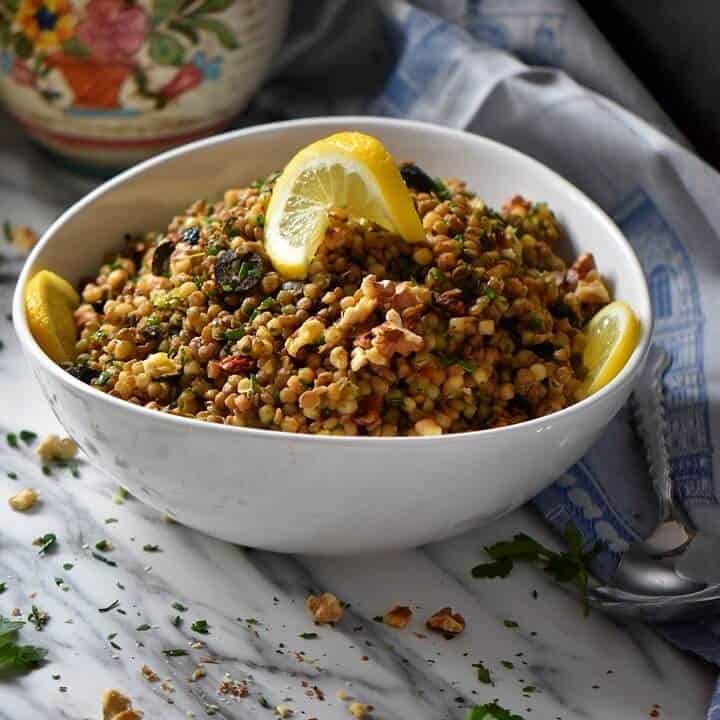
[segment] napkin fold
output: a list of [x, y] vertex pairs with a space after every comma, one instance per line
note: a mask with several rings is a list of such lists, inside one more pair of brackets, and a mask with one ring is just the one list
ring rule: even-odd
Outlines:
[[[287, 77], [287, 61], [255, 105], [281, 117], [358, 111], [427, 121], [464, 129], [499, 140], [542, 161], [578, 186], [608, 212], [632, 244], [647, 275], [655, 316], [654, 342], [665, 348], [673, 359], [664, 381], [671, 465], [679, 499], [700, 529], [720, 526], [720, 506], [712, 434], [717, 433], [720, 361], [710, 350], [717, 345], [720, 323], [711, 308], [720, 300], [718, 230], [720, 226], [720, 176], [689, 150], [686, 141], [573, 0], [421, 0], [383, 4], [387, 15], [381, 20], [379, 4], [333, 2], [315, 5], [316, 16], [289, 43], [293, 77], [311, 78], [320, 67], [326, 80], [317, 94], [298, 91]], [[534, 504], [559, 531], [571, 520], [589, 543], [601, 540], [605, 549], [595, 570], [607, 577], [630, 542], [647, 535], [658, 520], [647, 465], [627, 409], [623, 409], [585, 458], [536, 498]], [[720, 622], [711, 616], [703, 621], [665, 625], [658, 630], [676, 646], [720, 665]], [[711, 720], [720, 720], [720, 692], [716, 692], [706, 716]], [[341, 81], [343, 76], [354, 78], [348, 86]], [[380, 78], [386, 83], [377, 93]]]

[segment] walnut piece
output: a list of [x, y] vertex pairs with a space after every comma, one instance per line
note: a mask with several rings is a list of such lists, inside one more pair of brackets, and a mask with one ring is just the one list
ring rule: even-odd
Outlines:
[[340, 330], [345, 331], [352, 327], [365, 321], [377, 307], [378, 303], [376, 298], [362, 297], [356, 304], [349, 307], [345, 310], [336, 325]]
[[343, 609], [341, 603], [334, 594], [326, 592], [319, 596], [311, 595], [306, 599], [306, 607], [312, 616], [315, 624], [333, 624], [339, 622], [343, 614]]
[[451, 607], [444, 607], [439, 610], [430, 617], [426, 623], [427, 628], [434, 631], [443, 633], [447, 637], [453, 637], [461, 633], [465, 628], [465, 621], [462, 615], [453, 612]]
[[608, 290], [599, 275], [596, 271], [592, 271], [583, 279], [579, 280], [575, 292], [575, 296], [580, 303], [595, 304], [604, 304], [610, 301]]
[[78, 451], [78, 447], [74, 440], [70, 438], [60, 438], [58, 435], [52, 434], [44, 438], [36, 450], [37, 454], [45, 461], [68, 461], [74, 458]]
[[531, 203], [521, 195], [516, 195], [503, 205], [502, 209], [504, 214], [509, 216], [524, 217], [527, 215], [531, 207]]
[[114, 689], [108, 689], [103, 693], [102, 702], [103, 720], [141, 720], [143, 716], [143, 711], [133, 709], [131, 700], [125, 695]]
[[39, 495], [35, 489], [31, 488], [25, 488], [18, 493], [10, 497], [8, 501], [10, 506], [13, 510], [21, 512], [28, 510], [34, 506], [38, 499]]
[[368, 360], [377, 365], [387, 366], [393, 355], [398, 354], [405, 357], [415, 352], [420, 352], [424, 347], [424, 338], [403, 327], [401, 318], [397, 310], [391, 309], [386, 313], [386, 321], [372, 329], [373, 340], [370, 348], [366, 354]]
[[584, 279], [590, 271], [596, 268], [593, 253], [584, 253], [574, 261], [570, 269], [576, 273], [578, 279]]
[[325, 326], [318, 318], [308, 318], [286, 342], [285, 346], [289, 355], [295, 358], [303, 347], [310, 345], [316, 345], [320, 343], [325, 330]]
[[348, 710], [353, 717], [361, 719], [368, 718], [373, 709], [373, 706], [357, 702], [353, 702], [348, 706]]
[[406, 628], [410, 621], [413, 613], [408, 606], [394, 605], [384, 616], [384, 622], [388, 625], [395, 628], [402, 629]]
[[159, 676], [146, 664], [144, 664], [141, 669], [141, 673], [145, 679], [149, 682], [155, 682], [159, 680]]

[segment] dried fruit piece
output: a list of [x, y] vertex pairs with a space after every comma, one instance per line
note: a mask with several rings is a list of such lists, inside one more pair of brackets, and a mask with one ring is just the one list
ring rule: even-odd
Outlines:
[[430, 193], [436, 191], [436, 185], [432, 178], [423, 171], [420, 167], [413, 163], [408, 162], [403, 164], [400, 168], [400, 173], [407, 187], [418, 192]]
[[161, 243], [155, 248], [152, 259], [151, 271], [155, 275], [162, 276], [169, 272], [170, 266], [170, 258], [175, 248], [175, 244], [169, 240]]
[[243, 293], [252, 289], [261, 282], [264, 272], [263, 259], [256, 253], [239, 254], [231, 250], [225, 250], [217, 256], [214, 268], [215, 279], [218, 288], [227, 293]]

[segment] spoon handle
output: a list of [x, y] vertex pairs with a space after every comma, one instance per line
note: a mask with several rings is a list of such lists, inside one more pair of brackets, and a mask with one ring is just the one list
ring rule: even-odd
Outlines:
[[659, 346], [653, 345], [650, 349], [645, 367], [636, 384], [633, 395], [633, 407], [637, 427], [646, 452], [651, 477], [659, 511], [659, 525], [645, 543], [657, 553], [662, 553], [681, 548], [692, 536], [692, 524], [686, 514], [675, 502], [666, 437], [666, 423], [663, 393], [663, 377], [671, 361], [670, 355]]

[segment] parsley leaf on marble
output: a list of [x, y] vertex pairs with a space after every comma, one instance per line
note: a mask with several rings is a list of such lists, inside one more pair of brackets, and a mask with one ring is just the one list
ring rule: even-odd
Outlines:
[[206, 620], [200, 618], [191, 624], [191, 630], [198, 633], [205, 634], [209, 634], [209, 626]]
[[490, 671], [485, 667], [483, 662], [479, 661], [478, 663], [473, 664], [473, 667], [477, 669], [477, 675], [478, 681], [484, 684], [495, 685], [491, 677]]
[[46, 533], [45, 535], [41, 536], [34, 541], [33, 540], [33, 544], [38, 545], [40, 549], [38, 551], [40, 555], [43, 555], [55, 545], [57, 539], [55, 533]]
[[187, 606], [186, 606], [181, 603], [177, 601], [174, 601], [171, 607], [176, 610], [180, 612], [184, 612], [188, 610]]
[[300, 634], [299, 637], [306, 640], [316, 639], [319, 637], [318, 633], [312, 632], [306, 632]]
[[188, 655], [187, 651], [183, 649], [168, 649], [162, 651], [162, 654], [169, 657], [179, 657]]
[[20, 645], [15, 640], [17, 632], [25, 625], [25, 621], [16, 621], [5, 619], [0, 614], [0, 672], [7, 671], [27, 671], [38, 665], [44, 658], [48, 652], [45, 648], [29, 645]]
[[37, 433], [27, 430], [20, 430], [19, 435], [20, 439], [27, 445], [31, 445], [38, 437]]
[[4, 582], [0, 582], [0, 594], [4, 593], [6, 591], [7, 587], [6, 583]]
[[523, 720], [520, 716], [513, 714], [508, 710], [502, 707], [495, 702], [484, 704], [484, 705], [473, 708], [468, 715], [468, 720]]
[[557, 582], [573, 582], [581, 590], [583, 611], [586, 616], [590, 612], [587, 600], [587, 591], [590, 574], [590, 564], [600, 549], [600, 543], [596, 542], [589, 551], [584, 552], [582, 535], [573, 523], [567, 523], [563, 534], [568, 550], [556, 553], [524, 533], [516, 534], [511, 541], [502, 541], [485, 548], [492, 561], [480, 564], [471, 569], [474, 578], [485, 578], [506, 577], [512, 570], [516, 561], [523, 561], [537, 563]]
[[148, 552], [159, 552], [160, 550], [160, 546], [156, 544], [147, 544], [143, 545], [143, 551]]

